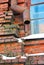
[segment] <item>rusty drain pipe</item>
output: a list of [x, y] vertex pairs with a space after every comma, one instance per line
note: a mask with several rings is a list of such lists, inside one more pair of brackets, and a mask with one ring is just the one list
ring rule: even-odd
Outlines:
[[[17, 5], [17, 0], [11, 0], [11, 8], [14, 11], [18, 12], [18, 13], [23, 13], [23, 21], [27, 23], [30, 23], [30, 16], [29, 16], [29, 10], [28, 7], [26, 6], [26, 4], [24, 5], [24, 7], [22, 6]], [[25, 3], [25, 2], [24, 2]]]
[[[31, 33], [29, 32], [30, 31], [30, 25], [29, 24], [30, 24], [30, 16], [29, 16], [31, 14], [29, 13], [29, 8], [26, 6], [26, 3], [24, 2], [25, 5], [24, 5], [24, 7], [22, 6], [17, 5], [17, 0], [11, 0], [11, 8], [13, 11], [16, 11], [17, 13], [23, 13], [23, 22], [24, 22], [25, 31], [27, 36], [27, 35]], [[28, 27], [28, 29], [26, 29], [26, 27]], [[29, 27], [28, 26], [29, 26]]]

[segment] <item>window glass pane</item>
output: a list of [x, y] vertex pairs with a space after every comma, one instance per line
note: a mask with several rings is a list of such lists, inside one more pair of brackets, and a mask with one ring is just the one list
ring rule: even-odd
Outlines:
[[44, 4], [40, 4], [40, 5], [31, 6], [30, 9], [30, 18], [33, 19], [40, 18], [44, 18]]
[[44, 0], [31, 0], [31, 4], [34, 4], [44, 2]]
[[40, 33], [44, 33], [44, 19], [39, 19], [41, 20], [35, 20], [31, 21], [31, 33], [33, 34]]
[[32, 21], [31, 22], [31, 34], [35, 34], [39, 33], [39, 26], [38, 28], [39, 24], [38, 20], [34, 20]]

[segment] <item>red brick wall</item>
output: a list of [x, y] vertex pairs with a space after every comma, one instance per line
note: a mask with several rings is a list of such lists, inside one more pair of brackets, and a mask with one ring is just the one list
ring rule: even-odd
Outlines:
[[26, 53], [44, 53], [44, 40], [30, 40], [32, 41], [27, 41], [25, 42], [24, 51]]
[[26, 45], [31, 44], [39, 44], [44, 43], [44, 39], [39, 39], [41, 40], [33, 40], [25, 41], [25, 44], [28, 44]]
[[[12, 64], [15, 65], [19, 65], [17, 64]], [[21, 65], [25, 65], [23, 64], [18, 64]]]
[[10, 1], [8, 0], [0, 0], [0, 3], [4, 3]]
[[25, 0], [17, 0], [19, 4], [20, 3], [25, 2]]
[[[25, 65], [23, 63], [21, 64], [20, 63], [18, 64], [12, 63], [14, 64], [8, 63], [7, 62], [6, 65]], [[2, 62], [0, 65], [4, 65], [5, 65], [5, 62], [4, 64]]]
[[15, 53], [16, 52], [18, 54], [22, 53], [21, 52], [21, 44], [19, 44], [15, 42], [14, 43], [10, 43], [0, 44], [0, 53], [7, 53], [11, 51], [11, 52]]
[[34, 46], [25, 46], [24, 49], [25, 53], [44, 53], [44, 45], [38, 45]]
[[[24, 52], [27, 53], [44, 53], [44, 40], [40, 40], [36, 41], [38, 40], [35, 40], [31, 41], [25, 42], [26, 45], [24, 47]], [[15, 52], [17, 52], [18, 54], [21, 53], [22, 49], [21, 51], [21, 44], [14, 42], [15, 43], [10, 43], [0, 44], [0, 53], [5, 53], [7, 49], [9, 52], [10, 50], [14, 53]], [[29, 45], [30, 43], [31, 45]], [[31, 42], [32, 42], [32, 43], [31, 44]], [[33, 44], [34, 45], [32, 45], [32, 44]], [[19, 52], [20, 53], [18, 53], [18, 52]]]
[[[39, 39], [41, 40], [33, 40], [25, 41], [24, 52], [27, 53], [31, 54], [38, 53], [44, 53], [44, 39]], [[29, 61], [31, 64], [29, 65], [34, 64], [32, 65], [37, 64], [42, 64], [40, 65], [44, 64], [44, 56], [37, 56], [33, 57], [29, 57]]]
[[30, 64], [42, 64], [40, 65], [44, 64], [44, 56], [38, 56], [34, 57], [29, 57], [29, 60]]

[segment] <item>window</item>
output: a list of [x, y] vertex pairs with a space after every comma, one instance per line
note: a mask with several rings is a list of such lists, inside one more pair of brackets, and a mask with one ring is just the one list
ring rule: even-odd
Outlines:
[[44, 0], [31, 0], [31, 4], [34, 4], [44, 2]]
[[38, 20], [34, 20], [32, 21], [31, 22], [31, 34], [34, 34], [39, 33], [39, 26], [38, 28], [39, 25]]
[[[41, 2], [44, 2], [44, 0], [31, 0], [31, 4], [35, 4], [33, 5], [31, 5], [30, 8], [30, 13], [31, 25], [31, 34], [44, 33], [44, 4]], [[39, 3], [40, 3], [40, 4], [39, 5]]]
[[44, 16], [44, 4], [40, 4], [40, 5], [31, 6], [30, 9], [30, 18], [32, 19], [43, 18], [44, 18], [43, 14]]
[[38, 20], [32, 20], [31, 23], [31, 34], [42, 33], [44, 33], [44, 19], [40, 19]]

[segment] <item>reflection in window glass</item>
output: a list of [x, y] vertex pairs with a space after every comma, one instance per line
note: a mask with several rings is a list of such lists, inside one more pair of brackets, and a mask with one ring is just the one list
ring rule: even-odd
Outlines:
[[32, 6], [30, 8], [30, 18], [33, 19], [40, 18], [44, 18], [44, 4], [40, 4], [42, 5], [38, 5]]
[[42, 33], [43, 32], [44, 34], [44, 29], [43, 31], [44, 27], [43, 28], [40, 26], [44, 25], [44, 19], [39, 19], [41, 20], [35, 20], [31, 21], [31, 34]]
[[31, 0], [31, 4], [34, 4], [44, 2], [44, 0]]
[[34, 20], [32, 21], [31, 22], [31, 34], [35, 34], [39, 33], [39, 26], [38, 28], [39, 25], [38, 20]]

